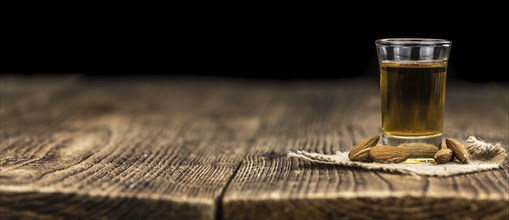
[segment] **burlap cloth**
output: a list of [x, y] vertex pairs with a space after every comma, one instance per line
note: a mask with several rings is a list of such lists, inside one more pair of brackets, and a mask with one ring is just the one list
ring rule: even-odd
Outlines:
[[334, 164], [347, 167], [355, 167], [365, 169], [416, 175], [435, 176], [449, 176], [484, 171], [488, 170], [499, 169], [506, 158], [506, 153], [499, 143], [492, 145], [478, 140], [474, 137], [470, 137], [466, 142], [466, 148], [471, 156], [471, 160], [469, 164], [461, 164], [458, 162], [450, 162], [445, 164], [427, 163], [408, 164], [408, 163], [391, 164], [358, 162], [350, 161], [348, 157], [348, 152], [337, 152], [333, 155], [328, 155], [303, 151], [289, 152], [288, 156], [302, 159], [319, 163]]

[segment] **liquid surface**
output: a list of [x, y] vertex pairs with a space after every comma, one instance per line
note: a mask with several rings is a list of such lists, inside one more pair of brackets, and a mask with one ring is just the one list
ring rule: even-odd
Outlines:
[[385, 62], [380, 64], [380, 81], [382, 104], [382, 129], [385, 134], [401, 136], [425, 136], [434, 135], [442, 133], [443, 127], [443, 112], [445, 101], [445, 92], [447, 63], [427, 62]]

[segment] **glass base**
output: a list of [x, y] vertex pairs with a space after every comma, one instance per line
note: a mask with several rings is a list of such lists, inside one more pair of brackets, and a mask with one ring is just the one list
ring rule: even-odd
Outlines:
[[442, 133], [437, 134], [429, 136], [398, 136], [394, 135], [382, 134], [382, 141], [384, 145], [397, 146], [401, 144], [408, 143], [423, 143], [432, 144], [440, 148], [440, 146], [442, 142]]

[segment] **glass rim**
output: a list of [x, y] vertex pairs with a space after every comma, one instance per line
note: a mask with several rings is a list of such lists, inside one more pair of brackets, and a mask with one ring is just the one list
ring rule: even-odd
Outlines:
[[445, 39], [425, 38], [386, 38], [382, 39], [379, 39], [374, 42], [378, 45], [449, 45], [453, 42], [452, 41]]

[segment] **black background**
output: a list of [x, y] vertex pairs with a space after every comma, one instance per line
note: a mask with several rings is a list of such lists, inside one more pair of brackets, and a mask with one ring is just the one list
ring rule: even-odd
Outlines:
[[452, 15], [446, 16], [450, 12], [434, 9], [423, 12], [394, 14], [388, 9], [371, 12], [359, 11], [344, 15], [349, 10], [344, 8], [335, 12], [316, 12], [312, 14], [305, 11], [294, 12], [289, 15], [275, 11], [270, 16], [261, 11], [248, 13], [240, 10], [233, 13], [194, 11], [187, 13], [172, 14], [176, 11], [140, 13], [133, 11], [119, 15], [106, 10], [100, 18], [91, 13], [68, 11], [63, 15], [42, 14], [6, 23], [11, 30], [4, 30], [4, 35], [0, 73], [42, 74], [51, 73], [63, 74], [80, 73], [91, 77], [160, 76], [186, 75], [280, 79], [324, 79], [363, 76], [376, 77], [378, 73], [374, 41], [379, 38], [406, 37], [442, 38], [453, 40], [449, 68], [449, 77], [476, 82], [504, 81], [504, 43], [503, 29], [507, 27], [500, 18], [475, 16], [471, 13], [465, 13], [461, 16]]

